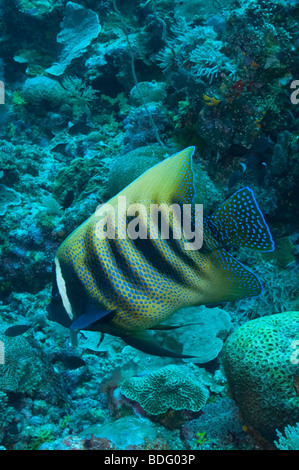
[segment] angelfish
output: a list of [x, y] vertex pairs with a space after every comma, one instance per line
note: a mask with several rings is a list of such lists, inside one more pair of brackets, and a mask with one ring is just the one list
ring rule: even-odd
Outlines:
[[[255, 274], [229, 254], [227, 247], [233, 245], [245, 247], [260, 251], [273, 251], [274, 243], [268, 227], [250, 188], [246, 187], [233, 194], [212, 216], [203, 217], [203, 242], [200, 249], [186, 250], [186, 239], [183, 232], [181, 238], [175, 238], [173, 227], [174, 217], [170, 217], [170, 238], [130, 237], [118, 236], [107, 237], [99, 236], [99, 227], [106, 216], [107, 227], [111, 222], [117, 236], [120, 222], [117, 216], [109, 219], [106, 205], [99, 206], [95, 213], [69, 236], [59, 248], [54, 261], [54, 277], [51, 303], [48, 308], [49, 318], [75, 330], [88, 330], [111, 334], [120, 337], [128, 344], [149, 354], [174, 357], [186, 357], [157, 345], [147, 330], [176, 328], [161, 324], [181, 307], [229, 302], [260, 295], [262, 291], [261, 283]], [[193, 203], [195, 192], [192, 164], [194, 147], [190, 147], [162, 161], [144, 173], [108, 202], [117, 214], [119, 196], [126, 199], [126, 205], [142, 204], [149, 211], [140, 211], [138, 222], [140, 233], [148, 229], [150, 206], [156, 203], [166, 208], [174, 204], [181, 206]], [[161, 217], [157, 223], [156, 232], [161, 233], [161, 221], [165, 214], [161, 211]]]

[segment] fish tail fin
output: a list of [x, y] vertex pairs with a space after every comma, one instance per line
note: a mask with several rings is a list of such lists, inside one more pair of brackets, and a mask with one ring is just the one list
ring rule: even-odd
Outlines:
[[258, 251], [265, 252], [274, 250], [274, 242], [267, 224], [251, 189], [246, 187], [235, 193], [225, 202], [219, 208], [208, 220], [208, 225], [213, 235], [221, 245], [230, 245], [246, 247]]

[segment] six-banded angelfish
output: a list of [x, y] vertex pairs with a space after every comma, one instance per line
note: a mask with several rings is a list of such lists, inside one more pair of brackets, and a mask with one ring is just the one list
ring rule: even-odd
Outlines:
[[[177, 357], [185, 357], [156, 345], [147, 329], [171, 329], [160, 324], [182, 307], [235, 301], [244, 298], [258, 296], [263, 291], [260, 282], [254, 274], [226, 251], [228, 245], [242, 246], [261, 251], [273, 251], [274, 244], [267, 225], [251, 190], [247, 187], [235, 192], [211, 217], [203, 218], [203, 244], [196, 249], [190, 249], [190, 236], [180, 228], [177, 223], [179, 213], [186, 207], [192, 207], [192, 223], [189, 232], [194, 234], [201, 220], [194, 219], [196, 213], [192, 204], [195, 194], [192, 166], [193, 147], [189, 147], [159, 163], [145, 172], [106, 204], [99, 206], [95, 213], [63, 242], [55, 257], [55, 272], [52, 295], [53, 299], [49, 307], [49, 318], [71, 328], [97, 331], [121, 337], [128, 344], [150, 354]], [[150, 214], [153, 205], [161, 209], [154, 223]], [[162, 235], [162, 220], [168, 221], [169, 237]], [[127, 221], [119, 207], [119, 201], [125, 203]]]

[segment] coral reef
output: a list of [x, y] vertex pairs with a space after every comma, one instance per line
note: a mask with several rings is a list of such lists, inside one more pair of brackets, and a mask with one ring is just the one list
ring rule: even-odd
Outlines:
[[67, 100], [67, 95], [62, 87], [59, 82], [48, 77], [44, 76], [29, 78], [25, 81], [22, 91], [22, 95], [24, 99], [26, 104], [33, 105], [41, 107], [41, 112], [43, 111], [43, 107], [46, 103], [47, 107], [53, 107], [55, 108], [59, 105], [64, 104]]
[[[182, 449], [203, 450], [268, 448], [260, 434], [281, 450], [298, 450], [298, 370], [296, 351], [289, 344], [298, 341], [299, 279], [299, 209], [298, 200], [299, 144], [298, 136], [299, 106], [291, 97], [299, 77], [299, 4], [297, 0], [217, 0], [81, 1], [53, 0], [1, 0], [0, 13], [0, 340], [5, 344], [4, 356], [0, 353], [0, 449], [72, 449], [113, 450]], [[264, 287], [261, 296], [223, 305], [194, 307], [177, 312], [166, 324], [180, 327], [166, 332], [152, 332], [159, 345], [197, 357], [185, 360], [151, 356], [125, 344], [121, 339], [106, 335], [103, 341], [98, 333], [81, 331], [72, 344], [68, 329], [47, 320], [47, 306], [51, 297], [52, 267], [56, 250], [69, 234], [106, 202], [150, 167], [190, 145], [196, 146], [193, 165], [196, 203], [204, 205], [204, 218], [239, 188], [251, 187], [275, 241], [275, 252], [257, 253], [233, 247], [231, 253], [245, 265], [250, 264]], [[4, 335], [5, 328], [17, 324], [31, 324], [30, 330], [15, 338]]]
[[229, 334], [233, 329], [230, 316], [226, 311], [219, 308], [208, 308], [201, 306], [199, 307], [191, 307], [179, 310], [168, 320], [164, 323], [171, 325], [182, 325], [178, 329], [168, 332], [166, 336], [161, 335], [162, 344], [175, 350], [182, 349], [182, 353], [190, 356], [194, 356], [194, 358], [183, 359], [184, 362], [193, 362], [197, 364], [203, 364], [212, 361], [217, 358], [222, 349], [224, 341]]
[[94, 11], [85, 8], [77, 3], [71, 2], [67, 2], [65, 12], [65, 16], [62, 25], [62, 29], [57, 37], [57, 42], [63, 45], [63, 48], [57, 63], [46, 70], [49, 74], [56, 76], [62, 75], [67, 67], [69, 66], [74, 59], [81, 57], [93, 40], [98, 36], [101, 30], [101, 27], [98, 16]]
[[222, 360], [224, 369], [232, 395], [240, 408], [244, 422], [271, 442], [276, 437], [275, 430], [281, 430], [287, 425], [295, 425], [299, 418], [299, 401], [297, 381], [298, 367], [298, 362], [295, 357], [293, 347], [298, 337], [299, 319], [299, 312], [286, 312], [253, 320], [246, 323], [229, 336], [224, 346]]
[[109, 198], [114, 196], [133, 181], [145, 171], [156, 164], [164, 158], [169, 156], [169, 151], [155, 145], [147, 145], [149, 146], [137, 148], [117, 158], [110, 166], [106, 188], [106, 197]]
[[1, 416], [0, 425], [1, 431], [0, 436], [2, 441], [4, 435], [4, 431], [3, 433], [4, 428], [8, 426], [10, 422], [14, 421], [14, 408], [8, 405], [8, 398], [5, 392], [1, 391], [0, 392], [0, 410]]
[[59, 375], [55, 373], [53, 366], [48, 359], [46, 355], [33, 340], [29, 340], [24, 337], [18, 338], [11, 338], [1, 334], [0, 336], [4, 349], [4, 355], [5, 361], [0, 370], [0, 390], [7, 392], [16, 392], [25, 393], [30, 396], [40, 397], [56, 404], [65, 404], [67, 399], [60, 380]]
[[3, 215], [2, 216], [6, 213], [8, 206], [12, 206], [19, 205], [21, 202], [21, 195], [11, 188], [8, 188], [7, 186], [0, 184], [0, 215]]
[[63, 4], [62, 0], [45, 0], [41, 1], [37, 0], [14, 0], [15, 5], [20, 11], [26, 15], [41, 19], [48, 16], [49, 14], [54, 13], [56, 9], [61, 8]]
[[180, 410], [185, 409], [193, 411], [199, 411], [205, 404], [209, 396], [208, 389], [201, 382], [200, 374], [197, 373], [197, 368], [190, 366], [182, 366], [170, 365], [142, 377], [134, 377], [124, 382], [121, 386], [121, 393], [132, 400], [138, 402], [148, 413], [156, 415], [166, 412], [170, 408], [174, 410]]
[[[232, 399], [226, 397], [217, 399], [213, 402], [209, 403], [204, 407], [202, 415], [195, 419], [185, 424], [182, 429], [182, 433], [188, 448], [198, 450], [221, 450], [224, 446], [234, 448], [235, 446], [239, 449], [246, 448], [246, 444], [247, 436], [243, 428], [243, 423], [240, 417], [238, 407]], [[199, 442], [199, 434], [205, 438]]]
[[287, 426], [284, 430], [284, 435], [279, 431], [277, 431], [277, 435], [278, 439], [275, 443], [276, 447], [280, 450], [299, 450], [299, 423], [298, 423], [294, 426]]
[[[290, 310], [298, 295], [298, 272], [292, 267], [296, 266], [296, 259], [292, 254], [295, 247], [289, 239], [284, 242], [277, 241], [277, 248], [272, 255], [269, 253], [264, 253], [261, 258], [265, 260], [256, 263], [256, 271], [263, 285], [263, 292], [261, 296], [256, 298], [242, 300], [232, 307], [226, 307], [232, 317], [241, 322], [245, 312], [245, 320], [256, 318], [283, 312]], [[289, 268], [283, 269], [279, 265], [279, 259], [284, 265], [286, 260], [291, 263]], [[290, 272], [294, 273], [290, 277]], [[281, 252], [280, 247], [284, 248]]]

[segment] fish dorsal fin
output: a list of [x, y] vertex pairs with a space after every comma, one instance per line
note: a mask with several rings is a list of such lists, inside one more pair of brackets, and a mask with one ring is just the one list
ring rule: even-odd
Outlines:
[[226, 202], [224, 202], [211, 218], [209, 218], [208, 224], [213, 234], [220, 244], [225, 245], [241, 246], [264, 252], [274, 250], [274, 243], [269, 229], [252, 191], [250, 188], [246, 187], [234, 193]]
[[151, 203], [180, 204], [190, 204], [194, 201], [195, 191], [194, 181], [192, 166], [192, 157], [194, 153], [194, 147], [188, 147], [182, 151], [169, 157], [152, 167], [135, 180], [116, 196], [126, 196], [127, 202], [131, 204], [136, 203], [141, 203], [146, 204]]

